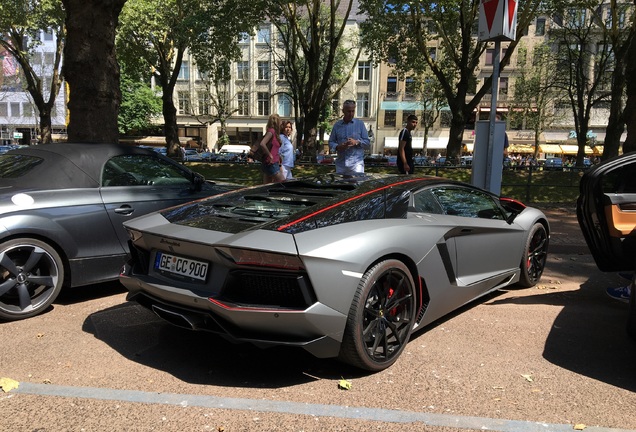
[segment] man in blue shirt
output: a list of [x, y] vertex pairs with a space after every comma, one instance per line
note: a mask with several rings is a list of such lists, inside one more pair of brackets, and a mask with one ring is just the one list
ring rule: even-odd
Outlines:
[[346, 100], [343, 104], [343, 118], [335, 123], [331, 132], [329, 141], [329, 145], [331, 152], [337, 151], [336, 168], [336, 174], [351, 175], [364, 173], [364, 152], [370, 148], [370, 142], [366, 128], [364, 124], [361, 120], [354, 118], [356, 105], [354, 100]]

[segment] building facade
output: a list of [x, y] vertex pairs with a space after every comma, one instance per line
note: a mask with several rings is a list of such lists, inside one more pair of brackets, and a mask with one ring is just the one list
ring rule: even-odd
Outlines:
[[[39, 115], [30, 95], [26, 90], [19, 64], [12, 55], [3, 50], [0, 54], [0, 60], [2, 64], [2, 75], [0, 75], [0, 143], [7, 144], [29, 145], [38, 143], [39, 123]], [[38, 36], [41, 42], [32, 55], [31, 64], [37, 75], [42, 77], [43, 93], [46, 97], [49, 91], [55, 56], [57, 40], [55, 34], [49, 31], [41, 31]], [[63, 85], [56, 98], [51, 117], [54, 139], [65, 139], [67, 119], [66, 112], [66, 95]]]

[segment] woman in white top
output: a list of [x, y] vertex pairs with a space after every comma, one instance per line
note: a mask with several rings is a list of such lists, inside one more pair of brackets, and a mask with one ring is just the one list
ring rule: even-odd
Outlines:
[[293, 176], [291, 171], [294, 167], [295, 154], [294, 149], [289, 137], [291, 136], [293, 128], [291, 120], [283, 120], [281, 123], [280, 138], [281, 146], [279, 152], [279, 154], [282, 160], [281, 165], [281, 171], [286, 179], [292, 179]]

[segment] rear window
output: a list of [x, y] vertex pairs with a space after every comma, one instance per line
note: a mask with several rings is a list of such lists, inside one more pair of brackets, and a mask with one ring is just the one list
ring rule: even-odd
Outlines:
[[17, 154], [4, 154], [0, 156], [0, 178], [17, 178], [22, 177], [29, 173], [38, 165], [43, 162], [42, 158], [32, 156]]

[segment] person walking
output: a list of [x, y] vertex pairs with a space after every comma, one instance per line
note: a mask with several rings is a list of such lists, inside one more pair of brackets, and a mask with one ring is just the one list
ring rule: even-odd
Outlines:
[[284, 178], [280, 168], [280, 159], [279, 155], [280, 143], [279, 139], [280, 123], [280, 118], [278, 114], [273, 114], [269, 116], [266, 128], [266, 132], [260, 143], [256, 144], [257, 148], [252, 150], [255, 154], [259, 149], [264, 155], [261, 160], [261, 170], [263, 174], [263, 184], [278, 182], [282, 182]]
[[337, 152], [336, 167], [336, 173], [349, 176], [364, 173], [364, 152], [370, 148], [370, 142], [366, 128], [364, 124], [361, 120], [354, 118], [356, 106], [355, 100], [347, 100], [342, 104], [343, 118], [335, 123], [331, 132], [329, 142], [329, 147], [332, 152]]
[[288, 120], [283, 120], [281, 123], [280, 137], [281, 147], [279, 153], [282, 160], [281, 163], [281, 171], [285, 179], [293, 179], [292, 170], [294, 168], [295, 154], [290, 138], [293, 129], [292, 122]]
[[418, 123], [418, 118], [414, 115], [409, 115], [407, 119], [406, 125], [400, 132], [398, 142], [399, 142], [398, 147], [397, 168], [401, 174], [413, 174], [415, 169], [412, 145], [412, 137], [411, 133], [416, 127]]

